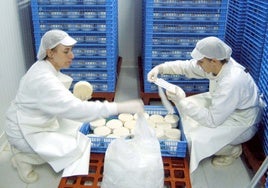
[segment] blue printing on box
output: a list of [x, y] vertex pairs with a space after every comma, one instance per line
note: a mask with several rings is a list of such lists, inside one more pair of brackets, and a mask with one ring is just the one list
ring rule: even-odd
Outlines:
[[[94, 92], [115, 92], [116, 82], [115, 80], [98, 81], [94, 80], [82, 80], [84, 81], [88, 81], [93, 87]], [[74, 84], [79, 81], [73, 81], [70, 87], [71, 92], [73, 89]]]
[[189, 57], [191, 52], [194, 47], [195, 46], [189, 46], [185, 47], [181, 46], [161, 45], [159, 46], [153, 46], [145, 49], [145, 60], [146, 62], [147, 58], [158, 59], [158, 60], [162, 59], [162, 61], [164, 61], [170, 59], [178, 59], [185, 58]]
[[211, 0], [205, 1], [200, 1], [200, 3], [196, 1], [181, 1], [177, 2], [173, 1], [174, 2], [169, 2], [165, 0], [154, 2], [154, 0], [144, 0], [143, 3], [143, 4], [147, 6], [158, 7], [162, 7], [173, 8], [177, 6], [182, 7], [200, 7], [221, 7], [222, 4], [227, 4], [227, 0], [219, 1], [221, 0], [215, 1], [209, 1]]
[[115, 5], [95, 6], [82, 6], [84, 5], [79, 6], [75, 6], [57, 5], [42, 5], [32, 4], [31, 8], [33, 12], [31, 12], [37, 16], [39, 16], [45, 18], [86, 18], [84, 19], [91, 18], [99, 18], [104, 19], [109, 18], [107, 19], [116, 18], [118, 15], [117, 10], [117, 6]]
[[179, 10], [177, 9], [173, 9], [169, 8], [171, 9], [156, 9], [158, 10], [147, 9], [150, 11], [148, 11], [144, 14], [146, 21], [152, 20], [159, 21], [163, 20], [168, 21], [192, 21], [205, 22], [203, 21], [210, 22], [221, 21], [222, 19], [221, 14], [224, 12], [226, 15], [227, 10], [222, 10], [220, 11], [216, 9], [189, 9], [185, 10], [183, 9]]
[[35, 22], [35, 20], [33, 20], [33, 25], [35, 29], [38, 29], [39, 27], [40, 32], [44, 32], [50, 29], [62, 29], [70, 31], [75, 31], [86, 32], [90, 31], [95, 32], [105, 32], [109, 33], [114, 34], [113, 32], [117, 31], [117, 29], [116, 24], [111, 23], [99, 22], [90, 22], [83, 20], [75, 22], [76, 21], [68, 20], [61, 20], [57, 19], [53, 20], [52, 19], [50, 20], [39, 20], [39, 22]]
[[[166, 46], [162, 46], [165, 47], [176, 47], [173, 45], [182, 45], [186, 47], [188, 46], [190, 49], [194, 44], [195, 46], [196, 42], [205, 37], [210, 36], [208, 33], [196, 34], [187, 34], [179, 33], [181, 34], [173, 33], [157, 33], [153, 34], [149, 33], [145, 33], [147, 34], [144, 34], [146, 38], [144, 40], [143, 47], [151, 49], [153, 45], [154, 46], [155, 46], [154, 43], [160, 46], [165, 43]], [[212, 36], [216, 36], [222, 39], [224, 38], [224, 33], [222, 32]], [[167, 44], [169, 43], [170, 45]]]
[[76, 19], [82, 19], [80, 18], [87, 19], [98, 19], [96, 20], [103, 19], [111, 19], [116, 18], [116, 14], [115, 13], [116, 9], [112, 10], [108, 10], [104, 8], [80, 7], [74, 6], [76, 7], [70, 6], [72, 7], [60, 6], [42, 6], [36, 7], [32, 6], [33, 15], [34, 14], [40, 18], [45, 19], [57, 18], [58, 19], [65, 19], [69, 18]]
[[68, 75], [73, 78], [73, 80], [77, 81], [78, 80], [115, 80], [116, 76], [116, 69], [112, 69], [104, 71], [98, 71], [90, 69], [74, 69], [70, 68], [68, 69], [62, 69], [61, 72], [67, 75]]
[[[178, 124], [178, 127], [181, 131], [181, 140], [179, 141], [163, 140], [159, 140], [161, 151], [162, 156], [180, 157], [184, 157], [186, 156], [187, 148], [187, 144], [186, 137], [185, 137], [181, 123], [181, 119]], [[105, 153], [106, 150], [111, 141], [115, 139], [112, 138], [96, 137], [89, 137], [92, 143], [91, 148], [91, 152], [101, 153]], [[163, 115], [163, 116], [167, 114], [167, 110], [162, 106], [145, 106], [145, 110], [149, 115], [154, 114]], [[85, 124], [83, 124], [80, 129], [80, 133], [81, 132], [86, 135], [87, 134], [91, 131], [89, 127]]]
[[[66, 14], [62, 14], [63, 11], [70, 10], [79, 10], [79, 13], [84, 11], [87, 10], [92, 9], [105, 11], [106, 16], [104, 16], [99, 13], [98, 17], [97, 18], [105, 19], [109, 21], [110, 23], [110, 19], [114, 19], [116, 22], [118, 13], [117, 12], [117, 3], [112, 5], [106, 4], [108, 5], [100, 6], [89, 6], [89, 7], [84, 5], [78, 6], [68, 6], [60, 4], [58, 5], [47, 5], [49, 6], [38, 5], [36, 1], [32, 1], [31, 3], [33, 19], [46, 18], [51, 18], [51, 14], [47, 14], [49, 10], [53, 11], [54, 10], [59, 10], [56, 12], [52, 12], [52, 18], [62, 18], [67, 15]], [[90, 15], [84, 15], [86, 16], [81, 15], [76, 12], [72, 13], [67, 14], [68, 18], [76, 19], [76, 18], [83, 17], [84, 19], [91, 18]]]
[[165, 24], [174, 25], [178, 24], [182, 25], [183, 24], [187, 24], [185, 25], [192, 23], [190, 24], [197, 25], [207, 25], [205, 24], [212, 25], [217, 25], [224, 24], [226, 19], [222, 17], [219, 17], [219, 19], [215, 21], [216, 20], [205, 20], [185, 19], [189, 17], [187, 17], [186, 16], [184, 20], [180, 20], [176, 19], [177, 20], [160, 19], [156, 20], [152, 18], [151, 19], [149, 15], [148, 17], [142, 17], [147, 21], [149, 28], [152, 24], [155, 25], [159, 24], [157, 25]]
[[206, 23], [204, 23], [201, 25], [197, 25], [193, 24], [191, 25], [186, 23], [186, 24], [182, 26], [174, 24], [159, 25], [155, 25], [149, 28], [144, 31], [145, 34], [150, 33], [148, 34], [152, 33], [159, 34], [163, 32], [164, 33], [169, 34], [174, 34], [179, 32], [182, 35], [195, 35], [199, 34], [210, 35], [216, 35], [219, 33], [223, 33], [225, 30], [225, 24], [219, 25], [215, 25], [217, 24], [210, 25]]
[[[179, 86], [187, 93], [192, 93], [190, 92], [196, 93], [207, 92], [209, 87], [209, 85], [208, 81], [200, 80], [201, 81], [195, 80], [190, 80], [186, 81], [184, 80], [182, 81], [176, 81], [170, 82]], [[157, 93], [158, 91], [158, 86], [152, 83], [148, 83], [145, 79], [144, 82], [144, 92], [149, 93]]]
[[71, 65], [72, 68], [90, 68], [92, 70], [107, 70], [105, 69], [112, 70], [116, 68], [117, 62], [116, 58], [114, 58], [115, 60], [99, 58], [92, 59], [90, 58], [74, 58]]
[[76, 6], [74, 5], [93, 6], [91, 5], [98, 6], [102, 6], [102, 5], [114, 3], [117, 4], [117, 0], [50, 0], [52, 1], [44, 0], [33, 0], [34, 2], [39, 4], [42, 5], [71, 5]]

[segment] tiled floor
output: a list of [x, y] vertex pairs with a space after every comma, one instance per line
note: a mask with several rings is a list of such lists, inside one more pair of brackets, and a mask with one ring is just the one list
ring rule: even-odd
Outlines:
[[[252, 175], [251, 171], [246, 166], [241, 158], [237, 159], [231, 166], [222, 168], [216, 168], [211, 165], [209, 158], [201, 162], [192, 181], [193, 188], [246, 188], [249, 183], [251, 179]], [[39, 174], [40, 178], [38, 182], [31, 184], [26, 184], [22, 182], [19, 178], [15, 169], [11, 166], [10, 159], [11, 154], [8, 145], [7, 145], [4, 150], [0, 152], [0, 188], [57, 188], [61, 177], [61, 173], [55, 173], [49, 165], [45, 165], [37, 166], [36, 170]], [[136, 74], [137, 70], [132, 68], [122, 68], [118, 82], [118, 86], [115, 101], [120, 101], [137, 98], [139, 95], [138, 89], [138, 84]], [[262, 186], [257, 186], [258, 188]], [[160, 103], [156, 103], [157, 105]]]

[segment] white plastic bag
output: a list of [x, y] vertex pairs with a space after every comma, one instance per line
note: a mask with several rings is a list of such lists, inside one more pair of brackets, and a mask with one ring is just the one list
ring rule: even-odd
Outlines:
[[103, 179], [101, 184], [101, 188], [163, 188], [164, 184], [164, 173], [163, 162], [161, 154], [160, 145], [158, 140], [155, 135], [154, 131], [149, 127], [145, 118], [143, 115], [139, 115], [137, 121], [135, 131], [135, 135], [133, 139], [116, 139], [111, 142], [108, 147], [105, 155], [104, 168]]

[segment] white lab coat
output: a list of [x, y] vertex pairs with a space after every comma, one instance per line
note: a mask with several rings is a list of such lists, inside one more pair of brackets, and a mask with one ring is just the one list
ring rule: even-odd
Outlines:
[[[21, 80], [19, 88], [16, 97], [12, 102], [6, 114], [7, 120], [5, 131], [10, 144], [15, 146], [19, 150], [23, 152], [35, 152], [44, 160], [49, 163], [56, 172], [69, 168], [70, 171], [65, 176], [72, 175], [87, 174], [88, 170], [90, 142], [88, 138], [79, 132], [79, 126], [76, 122], [81, 122], [91, 121], [98, 118], [102, 118], [117, 114], [117, 108], [115, 103], [106, 102], [102, 103], [98, 101], [94, 102], [82, 101], [74, 96], [68, 89], [72, 80], [69, 76], [63, 74], [55, 69], [49, 61], [37, 61], [27, 72]], [[77, 165], [86, 167], [80, 170]]]
[[[259, 122], [261, 117], [261, 108], [260, 106], [258, 89], [249, 73], [246, 72], [244, 67], [231, 58], [227, 64], [224, 64], [220, 72], [216, 77], [203, 71], [201, 67], [197, 65], [196, 60], [167, 62], [163, 65], [164, 73], [169, 74], [180, 74], [190, 78], [204, 79], [205, 78], [209, 79], [209, 92], [193, 96], [188, 97], [182, 100], [176, 105], [182, 116], [182, 122], [184, 131], [189, 144], [190, 158], [190, 173], [194, 172], [201, 160], [214, 154], [222, 148], [238, 139], [242, 134], [247, 135], [247, 138], [242, 138], [241, 140], [245, 141], [251, 138], [255, 134], [256, 129], [253, 125]], [[243, 134], [248, 131], [250, 134]]]

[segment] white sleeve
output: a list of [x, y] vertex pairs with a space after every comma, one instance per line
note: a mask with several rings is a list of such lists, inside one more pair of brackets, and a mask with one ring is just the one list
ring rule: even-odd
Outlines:
[[181, 60], [166, 62], [162, 64], [161, 63], [162, 73], [165, 74], [173, 74], [184, 75], [189, 78], [205, 78], [207, 77], [206, 74], [198, 64], [197, 66], [197, 61], [193, 59], [191, 60], [187, 60], [183, 61]]
[[39, 80], [39, 84], [38, 91], [38, 107], [40, 110], [52, 115], [52, 116], [56, 115], [62, 118], [70, 119], [78, 121], [90, 121], [94, 119], [107, 117], [112, 115], [116, 115], [118, 113], [116, 104], [112, 102], [89, 101], [82, 101], [74, 96], [71, 92], [62, 85], [60, 81], [52, 77], [45, 80]]

